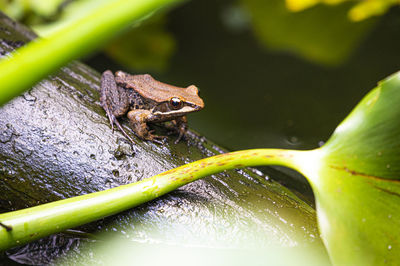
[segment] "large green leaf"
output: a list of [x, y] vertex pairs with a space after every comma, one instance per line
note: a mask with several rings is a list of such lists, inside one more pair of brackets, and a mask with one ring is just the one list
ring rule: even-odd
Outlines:
[[400, 127], [399, 119], [400, 115], [400, 71], [383, 81], [365, 97], [346, 119], [340, 124], [328, 142], [320, 149], [308, 152], [311, 160], [298, 166], [303, 173], [308, 176], [316, 196], [317, 213], [322, 237], [334, 264], [343, 265], [394, 265], [400, 261]]

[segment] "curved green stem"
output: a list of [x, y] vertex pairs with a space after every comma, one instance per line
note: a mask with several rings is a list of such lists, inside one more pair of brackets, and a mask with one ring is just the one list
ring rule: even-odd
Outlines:
[[197, 179], [229, 169], [266, 165], [281, 165], [299, 170], [299, 163], [301, 158], [313, 151], [300, 151], [273, 149], [253, 149], [217, 155], [184, 165], [136, 183], [126, 185], [99, 192], [89, 194], [54, 202], [30, 208], [2, 214], [0, 216], [0, 223], [12, 228], [12, 231], [0, 226], [0, 250], [4, 250], [42, 237], [90, 222], [131, 208], [156, 198]]

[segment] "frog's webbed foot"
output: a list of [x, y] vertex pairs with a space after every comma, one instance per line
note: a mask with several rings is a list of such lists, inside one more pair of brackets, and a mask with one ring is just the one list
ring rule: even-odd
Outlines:
[[186, 125], [183, 127], [179, 127], [178, 130], [178, 135], [179, 133], [178, 137], [174, 143], [177, 144], [181, 141], [180, 140], [186, 136], [186, 132], [187, 130]]
[[187, 121], [186, 116], [184, 116], [182, 117], [176, 118], [176, 119], [172, 121], [173, 125], [173, 129], [178, 133], [178, 136], [175, 142], [174, 142], [175, 144], [179, 143], [181, 139], [185, 137], [187, 129]]
[[164, 144], [164, 142], [169, 138], [165, 136], [163, 136], [152, 134], [155, 130], [151, 130], [149, 131], [148, 131], [146, 136], [144, 138], [149, 141], [151, 141], [158, 144]]

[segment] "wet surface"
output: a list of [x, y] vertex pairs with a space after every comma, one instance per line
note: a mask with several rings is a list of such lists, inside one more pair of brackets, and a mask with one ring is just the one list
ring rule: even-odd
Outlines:
[[[0, 204], [3, 211], [17, 209], [106, 189], [140, 180], [192, 161], [224, 151], [205, 138], [191, 133], [187, 140], [175, 145], [173, 136], [165, 145], [139, 141], [134, 148], [118, 131], [112, 133], [104, 111], [99, 104], [99, 74], [81, 63], [73, 62], [0, 109]], [[174, 192], [139, 207], [84, 227], [88, 231], [103, 231], [116, 234], [135, 242], [148, 241], [209, 246], [235, 247], [245, 243], [259, 247], [275, 244], [282, 246], [321, 245], [316, 226], [315, 211], [288, 190], [261, 173], [248, 170], [232, 170], [203, 179], [187, 185]], [[58, 235], [8, 252], [9, 257], [21, 263], [44, 264], [72, 249], [79, 258], [79, 238], [68, 239]], [[13, 23], [0, 16], [0, 27], [7, 27], [1, 34], [0, 48], [9, 53], [9, 43], [26, 42], [27, 38], [21, 33], [14, 35]], [[138, 140], [124, 123], [123, 123], [132, 138]], [[165, 129], [156, 127], [160, 134], [166, 134]]]

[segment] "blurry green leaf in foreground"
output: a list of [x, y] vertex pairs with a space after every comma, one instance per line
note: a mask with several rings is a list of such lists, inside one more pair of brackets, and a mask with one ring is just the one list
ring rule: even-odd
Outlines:
[[[399, 0], [366, 0], [362, 1], [358, 1], [355, 3], [351, 1], [354, 5], [350, 10], [348, 14], [349, 18], [354, 21], [360, 21], [368, 18], [374, 16], [381, 15], [388, 11], [391, 6], [398, 5], [400, 4]], [[300, 11], [313, 6], [320, 3], [331, 4], [337, 4], [350, 0], [286, 0], [287, 7], [292, 11]]]
[[[160, 14], [142, 22], [139, 27], [132, 27], [127, 31], [111, 42], [105, 49], [106, 53], [116, 61], [127, 68], [145, 71], [162, 71], [167, 67], [168, 61], [175, 49], [175, 41], [172, 35], [165, 29], [166, 21], [166, 17]], [[5, 11], [8, 15], [16, 19], [23, 21], [34, 29], [40, 36], [44, 37], [66, 27], [78, 19], [84, 17], [106, 0], [83, 0], [67, 2], [64, 3], [60, 0], [53, 0], [51, 1], [30, 1], [28, 2], [16, 1], [0, 4], [0, 9]]]
[[[169, 60], [175, 49], [175, 41], [172, 35], [165, 30], [166, 21], [165, 16], [159, 15], [143, 21], [143, 24], [135, 23], [141, 27], [133, 27], [113, 41], [105, 48], [106, 53], [119, 63], [127, 68], [146, 71], [161, 71], [165, 69]], [[40, 36], [47, 36], [66, 27], [78, 19], [87, 16], [91, 11], [99, 6], [104, 0], [99, 1], [85, 0], [66, 2], [59, 0], [54, 0], [50, 1], [28, 1], [30, 2], [14, 1], [6, 4], [0, 5], [0, 9], [5, 11], [9, 15], [15, 19], [22, 20], [36, 31]]]
[[[267, 248], [228, 248], [201, 246], [181, 246], [181, 245], [152, 242], [132, 241], [120, 236], [103, 234], [101, 236], [104, 241], [100, 242], [95, 246], [91, 243], [84, 245], [81, 251], [82, 256], [77, 259], [74, 256], [76, 252], [69, 252], [66, 257], [61, 258], [57, 261], [57, 265], [92, 265], [94, 261], [100, 261], [106, 265], [148, 265], [151, 257], [151, 265], [163, 265], [186, 266], [190, 260], [190, 266], [232, 266], [255, 265], [280, 265], [313, 266], [330, 266], [330, 263], [324, 252], [314, 246], [310, 247], [284, 247], [277, 245], [272, 245]], [[242, 245], [245, 247], [247, 243], [243, 242]]]
[[[59, 15], [52, 20], [48, 20], [50, 19], [40, 21], [40, 23], [31, 23], [30, 26], [41, 36], [47, 36], [56, 32], [71, 25], [77, 20], [81, 19], [87, 16], [97, 8], [106, 3], [110, 1], [107, 0], [77, 0], [73, 1], [67, 2], [62, 9], [56, 8], [61, 11]], [[98, 22], [99, 24], [104, 23], [100, 19]]]
[[310, 151], [310, 155], [315, 153], [311, 161], [306, 162], [298, 166], [309, 179], [315, 193], [319, 225], [322, 237], [334, 264], [339, 265], [396, 265], [400, 260], [400, 119], [400, 71], [379, 83], [378, 87], [369, 93], [352, 112], [338, 127], [330, 139], [321, 149]]
[[138, 27], [133, 28], [121, 35], [105, 47], [105, 52], [115, 60], [125, 67], [133, 69], [151, 71], [162, 71], [167, 67], [168, 61], [172, 55], [175, 49], [175, 41], [172, 35], [165, 29], [166, 21], [165, 16], [157, 15], [145, 21]]
[[[141, 21], [163, 7], [170, 6], [180, 0], [155, 0], [127, 1], [121, 0], [109, 1], [101, 0], [95, 9], [91, 9], [87, 14], [78, 16], [78, 19], [69, 22], [45, 38], [39, 39], [20, 48], [10, 56], [0, 61], [0, 82], [2, 85], [0, 88], [0, 104], [3, 104], [15, 97], [46, 76], [72, 60], [92, 52], [124, 28], [128, 26]], [[24, 73], [24, 79], [18, 78], [21, 77], [21, 73]]]
[[75, 0], [71, 1], [59, 0], [48, 0], [44, 1], [40, 0], [32, 0], [28, 1], [24, 0], [14, 0], [12, 1], [0, 0], [0, 10], [12, 18], [16, 20], [20, 21], [34, 29], [37, 34], [41, 36], [47, 36], [71, 24], [76, 20], [84, 17], [103, 4], [110, 2], [107, 0]]
[[347, 16], [349, 5], [345, 4], [334, 6], [319, 5], [301, 12], [292, 12], [287, 9], [284, 1], [276, 0], [241, 0], [243, 7], [249, 12], [253, 26], [254, 32], [260, 41], [269, 49], [279, 51], [287, 51], [293, 53], [306, 59], [317, 63], [329, 65], [336, 65], [340, 64], [348, 58], [359, 43], [369, 31], [374, 24], [371, 20], [355, 23], [350, 21]]
[[[79, 19], [86, 17], [96, 9], [109, 2], [109, 0], [76, 0], [72, 1], [58, 0], [49, 0], [45, 1], [39, 0], [30, 0], [32, 1], [18, 0], [9, 2], [5, 1], [4, 3], [0, 1], [0, 9], [9, 16], [16, 20], [20, 21], [34, 29], [37, 34], [43, 37], [54, 33], [69, 26]], [[99, 24], [103, 23], [103, 21], [99, 20]]]

